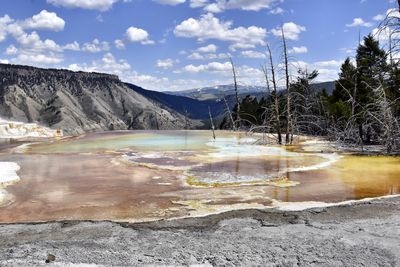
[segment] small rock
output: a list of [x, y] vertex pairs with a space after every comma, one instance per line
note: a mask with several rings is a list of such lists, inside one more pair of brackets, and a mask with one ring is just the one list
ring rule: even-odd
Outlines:
[[56, 259], [55, 255], [51, 254], [48, 254], [47, 258], [45, 262], [47, 263], [54, 262]]

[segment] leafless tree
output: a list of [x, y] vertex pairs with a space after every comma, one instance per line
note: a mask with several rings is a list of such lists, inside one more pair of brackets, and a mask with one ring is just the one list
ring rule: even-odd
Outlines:
[[233, 78], [234, 82], [235, 95], [236, 101], [236, 122], [234, 127], [237, 129], [240, 129], [240, 103], [238, 86], [237, 79], [237, 75], [235, 66], [232, 58], [230, 56], [230, 61], [232, 69]]
[[212, 130], [213, 136], [214, 141], [216, 138], [215, 131], [215, 127], [212, 116], [210, 107], [208, 107], [210, 122]]
[[225, 104], [226, 111], [230, 119], [232, 126], [233, 131], [236, 131], [236, 125], [234, 120], [233, 117], [232, 113], [230, 109], [227, 101], [225, 96], [224, 95], [223, 100]]
[[[267, 45], [268, 52], [269, 56], [269, 60], [271, 69], [270, 68], [272, 79], [273, 97], [274, 101], [275, 121], [275, 128], [278, 138], [278, 144], [282, 144], [281, 124], [280, 119], [279, 97], [277, 90], [277, 85], [275, 67], [273, 61], [272, 51], [271, 50], [269, 45]], [[267, 82], [267, 83], [269, 87], [269, 83], [267, 75], [265, 75]], [[267, 71], [267, 68], [265, 68], [265, 71]]]
[[292, 123], [291, 102], [291, 97], [290, 84], [289, 69], [288, 52], [286, 40], [284, 30], [282, 26], [281, 28], [282, 40], [283, 44], [284, 62], [285, 73], [286, 89], [287, 104], [286, 109], [286, 120], [287, 118], [286, 135], [285, 142], [287, 145], [292, 143]]

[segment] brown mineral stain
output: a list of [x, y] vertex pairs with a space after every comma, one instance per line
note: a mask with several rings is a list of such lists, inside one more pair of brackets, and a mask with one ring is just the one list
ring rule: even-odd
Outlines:
[[[274, 200], [286, 202], [306, 202], [311, 201], [334, 202], [395, 194], [400, 194], [400, 158], [388, 157], [343, 156], [331, 164], [322, 168], [302, 171], [302, 167], [308, 167], [325, 162], [330, 155], [314, 152], [299, 152], [295, 154], [286, 154], [284, 149], [279, 150], [275, 147], [274, 154], [251, 156], [248, 152], [251, 148], [247, 147], [245, 153], [237, 152], [232, 155], [225, 155], [226, 151], [212, 156], [220, 148], [207, 145], [212, 137], [208, 131], [167, 131], [163, 132], [139, 131], [129, 131], [97, 134], [46, 142], [29, 146], [25, 153], [13, 153], [7, 145], [0, 153], [0, 161], [17, 162], [21, 168], [18, 174], [22, 180], [5, 188], [13, 200], [0, 208], [0, 223], [52, 221], [67, 220], [101, 220], [134, 221], [165, 219], [232, 209], [269, 207]], [[237, 138], [237, 142], [249, 136], [217, 131], [217, 138]], [[288, 171], [297, 167], [298, 171]]]

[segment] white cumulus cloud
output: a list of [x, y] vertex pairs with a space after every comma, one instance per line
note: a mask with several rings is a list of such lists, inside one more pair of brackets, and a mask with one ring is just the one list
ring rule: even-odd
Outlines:
[[273, 31], [271, 31], [273, 35], [281, 37], [282, 33], [281, 29], [283, 28], [284, 36], [285, 34], [286, 39], [291, 40], [298, 40], [301, 33], [306, 31], [306, 27], [299, 25], [293, 22], [286, 22], [288, 23], [284, 23], [282, 27], [278, 27], [271, 30]]
[[203, 14], [199, 19], [190, 18], [177, 25], [174, 30], [174, 34], [179, 37], [191, 38], [195, 38], [199, 41], [203, 41], [212, 39], [231, 42], [231, 50], [245, 48], [253, 48], [258, 45], [265, 45], [265, 40], [267, 33], [266, 29], [255, 26], [233, 28], [233, 21], [221, 21], [211, 13]]
[[262, 53], [262, 52], [250, 50], [245, 50], [247, 51], [242, 51], [241, 53], [243, 57], [250, 58], [266, 58], [266, 54]]
[[65, 26], [65, 22], [62, 18], [58, 17], [56, 13], [52, 12], [48, 12], [47, 10], [42, 10], [41, 12], [27, 19], [22, 22], [21, 23], [24, 28], [31, 29], [49, 30], [56, 31], [61, 31], [63, 30]]
[[217, 46], [213, 44], [209, 44], [209, 45], [198, 48], [197, 51], [203, 53], [214, 53], [216, 52], [218, 48]]
[[117, 49], [121, 49], [120, 50], [125, 48], [125, 44], [124, 44], [123, 40], [118, 39], [114, 41], [115, 46]]
[[110, 9], [116, 2], [121, 1], [119, 0], [47, 0], [47, 3], [57, 6], [60, 6], [70, 8], [79, 8], [92, 10], [105, 11]]
[[104, 41], [101, 41], [97, 39], [95, 39], [91, 42], [88, 42], [83, 44], [82, 49], [82, 51], [93, 53], [101, 52], [110, 50], [110, 46], [108, 42]]
[[290, 49], [289, 48], [289, 53], [294, 54], [301, 54], [306, 53], [308, 52], [308, 48], [304, 46], [299, 46], [301, 47], [294, 47]]
[[174, 65], [174, 60], [169, 58], [168, 59], [162, 60], [157, 60], [156, 66], [159, 68], [165, 69], [169, 69], [173, 67]]
[[197, 8], [202, 7], [205, 11], [209, 12], [216, 13], [222, 12], [226, 10], [235, 9], [250, 11], [258, 11], [264, 9], [268, 9], [273, 7], [275, 3], [281, 2], [281, 0], [215, 0], [211, 1], [205, 0], [191, 0], [190, 6], [193, 8]]
[[139, 28], [133, 27], [129, 27], [126, 32], [126, 36], [129, 42], [138, 42], [144, 45], [154, 44], [154, 41], [150, 39], [149, 40], [149, 35], [147, 31]]
[[372, 25], [373, 24], [369, 22], [365, 22], [362, 18], [354, 18], [352, 23], [350, 24], [346, 24], [346, 27], [371, 27]]
[[167, 5], [171, 5], [173, 6], [184, 3], [187, 1], [185, 0], [154, 0], [152, 1], [156, 2], [160, 4]]

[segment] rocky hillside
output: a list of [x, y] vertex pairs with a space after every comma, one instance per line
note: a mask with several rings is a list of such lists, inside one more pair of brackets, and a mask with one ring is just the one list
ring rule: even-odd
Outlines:
[[[0, 64], [0, 117], [27, 122], [37, 122], [55, 129], [61, 129], [67, 134], [77, 134], [90, 131], [130, 129], [179, 129], [184, 127], [186, 122], [184, 116], [134, 91], [121, 82], [117, 76], [97, 73], [74, 72], [66, 70], [46, 69], [15, 65]], [[189, 126], [193, 126], [194, 122], [189, 121]]]
[[226, 110], [224, 102], [220, 100], [200, 100], [193, 98], [178, 95], [166, 94], [168, 93], [147, 90], [135, 85], [126, 83], [126, 85], [133, 90], [147, 98], [162, 104], [163, 105], [182, 114], [186, 114], [189, 118], [197, 120], [205, 120], [207, 123], [209, 119], [209, 112], [208, 108], [210, 107], [211, 112], [214, 117], [218, 116]]

